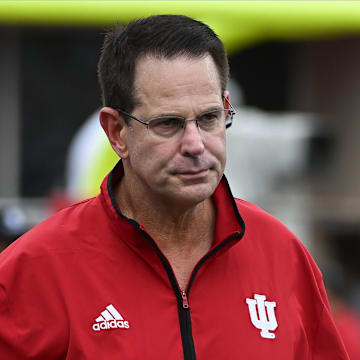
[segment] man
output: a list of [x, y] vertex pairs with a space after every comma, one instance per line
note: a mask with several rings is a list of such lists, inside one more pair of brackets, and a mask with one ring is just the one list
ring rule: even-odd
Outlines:
[[100, 113], [100, 121], [115, 152], [122, 159], [103, 182], [100, 195], [64, 210], [30, 231], [2, 254], [0, 262], [0, 359], [258, 359], [348, 359], [332, 321], [320, 273], [311, 257], [298, 240], [279, 222], [252, 204], [233, 198], [223, 173], [226, 161], [225, 144], [225, 128], [231, 124], [233, 112], [226, 89], [228, 65], [223, 45], [214, 33], [204, 24], [183, 16], [156, 16], [131, 22], [124, 31], [118, 26], [106, 35], [99, 66], [99, 75], [105, 106]]

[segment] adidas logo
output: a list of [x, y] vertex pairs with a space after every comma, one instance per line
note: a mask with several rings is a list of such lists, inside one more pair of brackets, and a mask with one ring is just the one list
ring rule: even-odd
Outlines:
[[96, 320], [96, 324], [93, 324], [92, 329], [95, 331], [105, 330], [119, 328], [126, 328], [126, 329], [130, 328], [130, 326], [129, 322], [124, 320], [124, 319], [111, 303], [106, 308]]

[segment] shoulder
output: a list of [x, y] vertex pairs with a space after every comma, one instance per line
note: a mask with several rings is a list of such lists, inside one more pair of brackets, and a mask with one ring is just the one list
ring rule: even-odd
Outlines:
[[252, 251], [261, 249], [266, 255], [266, 261], [272, 261], [284, 264], [286, 266], [301, 273], [305, 269], [314, 275], [318, 282], [322, 282], [322, 277], [319, 269], [307, 248], [289, 228], [279, 220], [258, 206], [252, 203], [243, 200], [235, 199], [239, 213], [241, 214], [245, 224], [245, 233], [243, 241], [244, 245]]
[[236, 203], [245, 223], [245, 234], [242, 240], [242, 249], [251, 260], [253, 266], [260, 268], [265, 272], [270, 272], [272, 275], [272, 279], [277, 279], [283, 287], [289, 286], [298, 293], [297, 297], [307, 296], [317, 300], [320, 305], [319, 309], [324, 305], [328, 308], [327, 298], [324, 287], [321, 272], [309, 251], [299, 239], [280, 221], [256, 205], [248, 202], [236, 199]]
[[[91, 234], [96, 226], [97, 217], [101, 217], [98, 207], [97, 198], [92, 198], [60, 211], [35, 227], [18, 239], [0, 254], [0, 288], [2, 292], [0, 296], [0, 313], [1, 311], [1, 303], [5, 304], [6, 297], [11, 299], [12, 306], [27, 307], [27, 311], [31, 311], [32, 306], [26, 305], [28, 301], [46, 306], [55, 306], [62, 297], [70, 279], [74, 277], [74, 270], [85, 271], [88, 262], [96, 248], [92, 243], [93, 239]], [[49, 297], [53, 298], [52, 305], [48, 301]]]
[[[67, 316], [68, 306], [64, 299], [72, 299], [74, 292], [72, 287], [76, 286], [76, 279], [71, 282], [79, 268], [79, 259], [82, 255], [84, 246], [80, 247], [77, 234], [77, 229], [83, 217], [89, 218], [92, 212], [93, 200], [88, 200], [65, 209], [46, 220], [28, 232], [18, 239], [0, 254], [0, 323], [5, 325], [0, 328], [0, 351], [2, 355], [8, 345], [11, 352], [12, 358], [46, 358], [42, 355], [33, 356], [31, 352], [42, 351], [47, 353], [47, 358], [57, 358], [61, 355], [49, 355], [53, 351], [66, 348], [68, 333], [69, 320]], [[40, 346], [39, 339], [43, 339]], [[46, 332], [44, 341], [44, 328]]]
[[296, 238], [296, 236], [290, 231], [286, 225], [272, 215], [267, 212], [257, 205], [247, 201], [235, 198], [235, 202], [238, 210], [246, 225], [247, 230], [253, 230], [257, 229], [264, 234], [266, 230], [276, 231], [278, 237], [283, 236], [287, 237]]
[[[91, 198], [75, 204], [60, 211], [39, 224], [20, 237], [0, 254], [0, 270], [3, 265], [12, 261], [18, 258], [24, 259], [34, 257], [38, 258], [43, 256], [47, 257], [57, 252], [62, 252], [72, 250], [76, 248], [76, 241], [73, 241], [81, 230], [82, 232], [93, 224], [99, 211], [95, 210], [100, 206], [97, 202], [96, 198]], [[83, 226], [85, 222], [89, 225], [87, 227]], [[71, 241], [71, 247], [67, 246]]]

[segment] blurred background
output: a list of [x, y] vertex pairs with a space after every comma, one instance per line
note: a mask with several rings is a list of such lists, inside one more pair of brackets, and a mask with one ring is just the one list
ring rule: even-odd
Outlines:
[[348, 347], [354, 349], [353, 359], [360, 359], [358, 327], [355, 320], [360, 307], [360, 162], [360, 3], [351, 1], [290, 1], [198, 1], [0, 1], [0, 244], [3, 249], [25, 231], [68, 204], [96, 194], [102, 179], [117, 161], [109, 146], [98, 123], [97, 115], [101, 102], [96, 70], [105, 28], [116, 22], [125, 24], [133, 18], [161, 13], [181, 13], [206, 22], [215, 30], [226, 45], [229, 54], [231, 69], [230, 89], [233, 103], [237, 111], [233, 126], [228, 130], [228, 163], [226, 173], [235, 196], [254, 202], [280, 219], [294, 232], [313, 254], [324, 274], [333, 308], [338, 315], [339, 326], [356, 335], [355, 339], [348, 335]]

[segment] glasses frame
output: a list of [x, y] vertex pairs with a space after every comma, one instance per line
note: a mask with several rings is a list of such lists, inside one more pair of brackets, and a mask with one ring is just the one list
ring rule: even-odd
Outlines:
[[[225, 126], [227, 130], [232, 124], [233, 118], [236, 113], [235, 109], [233, 107], [227, 98], [223, 97], [224, 103], [224, 107], [226, 102], [228, 108], [224, 108], [223, 110], [227, 110], [229, 112], [228, 113], [225, 119]], [[114, 109], [119, 112], [119, 113], [137, 121], [142, 124], [147, 126], [149, 132], [149, 126], [151, 122], [153, 119], [148, 120], [150, 121], [145, 121], [138, 118], [133, 115], [130, 114], [120, 108], [116, 107]], [[184, 119], [184, 124], [188, 121], [195, 121], [197, 126], [198, 127], [199, 127], [198, 122], [197, 122], [199, 116], [194, 119]], [[185, 128], [185, 124], [183, 127]], [[206, 114], [206, 112], [203, 113]]]

